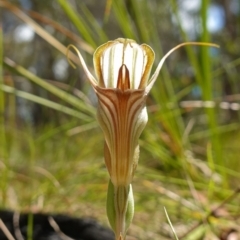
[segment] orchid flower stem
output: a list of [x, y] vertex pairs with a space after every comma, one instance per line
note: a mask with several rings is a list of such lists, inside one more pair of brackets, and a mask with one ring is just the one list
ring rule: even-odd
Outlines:
[[111, 181], [110, 179], [109, 181], [108, 189], [107, 202], [107, 213], [110, 224], [112, 228], [115, 233], [115, 239], [117, 240], [121, 239], [125, 239], [127, 229], [128, 229], [132, 221], [134, 210], [134, 205], [133, 194], [131, 184], [127, 186], [114, 186]]

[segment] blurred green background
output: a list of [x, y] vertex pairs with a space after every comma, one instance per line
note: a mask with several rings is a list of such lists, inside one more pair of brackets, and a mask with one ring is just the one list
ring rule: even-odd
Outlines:
[[[121, 37], [134, 39], [139, 43], [146, 43], [152, 47], [156, 55], [154, 70], [163, 55], [177, 44], [188, 41], [212, 42], [220, 45], [220, 49], [209, 47], [194, 46], [185, 47], [175, 52], [168, 58], [148, 99], [149, 121], [141, 137], [140, 143], [141, 149], [140, 159], [133, 185], [136, 209], [134, 220], [129, 232], [133, 239], [171, 239], [172, 234], [163, 209], [164, 205], [180, 239], [226, 239], [225, 234], [233, 230], [239, 234], [240, 217], [239, 197], [235, 191], [239, 188], [240, 168], [239, 158], [240, 126], [240, 83], [239, 79], [240, 61], [240, 0], [171, 0], [167, 1], [153, 0], [73, 0], [69, 1], [63, 0], [0, 0], [1, 27], [0, 40], [0, 207], [24, 211], [63, 212], [78, 216], [90, 216], [99, 220], [102, 224], [107, 225], [105, 206], [108, 177], [103, 158], [103, 135], [95, 119], [96, 97], [81, 67], [75, 70], [67, 63], [66, 48], [69, 44], [74, 44], [80, 51], [93, 73], [92, 55], [96, 47], [108, 41]], [[78, 63], [76, 56], [71, 55], [72, 61]]]

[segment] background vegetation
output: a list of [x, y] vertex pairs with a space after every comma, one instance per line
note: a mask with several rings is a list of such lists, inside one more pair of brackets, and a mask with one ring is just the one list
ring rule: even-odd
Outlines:
[[[156, 54], [155, 66], [166, 52], [179, 43], [187, 41], [196, 41], [213, 42], [220, 45], [220, 49], [201, 47], [187, 47], [176, 52], [168, 59], [148, 99], [149, 122], [141, 137], [141, 152], [139, 165], [133, 184], [136, 208], [134, 221], [129, 232], [133, 239], [171, 239], [171, 232], [164, 213], [164, 205], [180, 239], [227, 239], [228, 233], [239, 234], [240, 212], [238, 190], [240, 174], [239, 153], [240, 130], [239, 114], [240, 86], [239, 82], [240, 54], [240, 6], [237, 0], [168, 1], [146, 0], [67, 1], [63, 0], [44, 1], [30, 0], [0, 0], [2, 27], [0, 31], [0, 207], [23, 211], [62, 212], [78, 216], [92, 216], [106, 226], [105, 204], [108, 176], [103, 159], [103, 137], [95, 118], [96, 98], [80, 66], [76, 71], [68, 65], [65, 54], [67, 45], [71, 43], [78, 47], [88, 64], [92, 69], [92, 55], [95, 48], [109, 40], [121, 37], [134, 39], [140, 43], [146, 43], [152, 47]], [[70, 55], [72, 61], [78, 62], [76, 56]]]

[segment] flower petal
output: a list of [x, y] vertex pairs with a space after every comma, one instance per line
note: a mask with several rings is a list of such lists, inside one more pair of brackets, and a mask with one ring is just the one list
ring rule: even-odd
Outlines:
[[135, 41], [128, 39], [122, 39], [120, 38], [102, 45], [95, 51], [94, 58], [94, 65], [96, 74], [99, 80], [98, 86], [108, 88], [117, 88], [118, 80], [119, 70], [124, 64], [129, 71], [130, 89], [136, 89], [143, 88], [147, 86], [147, 79], [149, 76], [154, 59], [154, 53], [152, 49], [148, 46], [144, 44], [139, 46]]
[[105, 161], [112, 181], [114, 185], [121, 185], [130, 184], [137, 165], [139, 152], [138, 145], [138, 140], [141, 133], [147, 122], [147, 114], [145, 105], [146, 97], [144, 90], [130, 90], [124, 91], [117, 89], [106, 89], [97, 87], [96, 91], [99, 100], [98, 113], [98, 121], [104, 133], [106, 142], [105, 147]]

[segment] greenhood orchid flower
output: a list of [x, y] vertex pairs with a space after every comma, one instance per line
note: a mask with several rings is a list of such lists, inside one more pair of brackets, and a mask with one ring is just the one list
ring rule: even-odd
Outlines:
[[138, 163], [139, 155], [139, 149], [138, 140], [147, 122], [148, 118], [146, 107], [146, 99], [152, 87], [158, 76], [165, 59], [176, 49], [185, 45], [198, 45], [217, 46], [213, 44], [192, 42], [180, 44], [168, 52], [162, 59], [158, 65], [152, 77], [149, 77], [154, 60], [154, 52], [151, 47], [145, 44], [139, 45], [133, 40], [120, 38], [113, 41], [110, 41], [98, 47], [94, 54], [93, 61], [96, 75], [96, 79], [89, 71], [81, 55], [74, 46], [69, 45], [77, 51], [80, 61], [89, 80], [98, 97], [97, 119], [103, 131], [105, 139], [104, 155], [105, 159], [105, 163], [110, 176], [107, 205], [107, 210], [109, 221], [116, 235], [116, 240], [125, 239], [126, 232], [131, 222], [133, 215], [133, 197], [131, 183]]
[[98, 83], [95, 87], [99, 102], [98, 111], [98, 120], [100, 125], [103, 130], [105, 137], [105, 162], [112, 182], [114, 186], [127, 186], [131, 183], [138, 162], [139, 154], [138, 139], [147, 122], [147, 113], [145, 105], [147, 95], [145, 90], [154, 59], [154, 52], [149, 46], [145, 45], [140, 46], [132, 40], [124, 39], [116, 39], [118, 40], [109, 42], [101, 46], [95, 51], [94, 58], [94, 65], [96, 73], [98, 79]]

